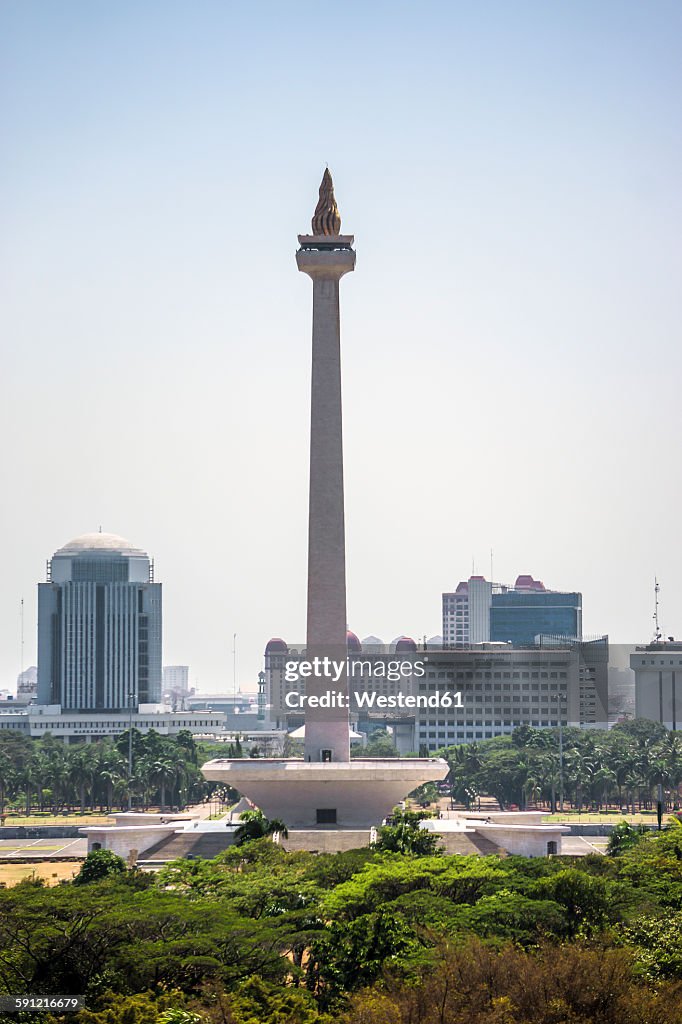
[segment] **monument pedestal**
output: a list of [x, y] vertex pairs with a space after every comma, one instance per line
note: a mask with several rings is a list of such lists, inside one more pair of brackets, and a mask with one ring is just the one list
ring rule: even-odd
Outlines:
[[442, 781], [450, 770], [447, 762], [438, 758], [359, 758], [344, 762], [306, 762], [294, 759], [215, 759], [203, 765], [201, 771], [207, 779], [232, 786], [262, 810], [267, 818], [281, 818], [289, 829], [363, 829], [381, 825], [382, 821], [407, 794], [424, 783]]

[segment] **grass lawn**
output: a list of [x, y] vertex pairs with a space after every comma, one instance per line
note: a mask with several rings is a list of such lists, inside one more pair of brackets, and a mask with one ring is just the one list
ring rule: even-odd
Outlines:
[[[82, 815], [78, 813], [64, 814], [53, 814], [45, 811], [44, 813], [35, 813], [28, 816], [12, 813], [7, 813], [5, 819], [5, 827], [15, 826], [58, 825], [67, 825], [82, 826], [106, 823], [109, 817], [105, 814], [98, 814], [87, 813]], [[2, 838], [2, 830], [0, 826], [0, 838]]]
[[[632, 824], [657, 824], [657, 816], [655, 811], [644, 811], [633, 814], [624, 814], [619, 811], [612, 811], [598, 813], [588, 812], [579, 813], [573, 810], [543, 815], [543, 821], [550, 822], [565, 822], [574, 824], [581, 823], [616, 824], [621, 821], [625, 820]], [[671, 813], [664, 812], [662, 821], [664, 825]]]
[[62, 862], [40, 861], [35, 863], [25, 864], [0, 863], [0, 884], [10, 887], [25, 879], [41, 877], [45, 879], [49, 885], [54, 885], [63, 879], [70, 879], [76, 875], [80, 869], [80, 863], [70, 862]]
[[[562, 812], [552, 814], [547, 811], [543, 812], [543, 822], [563, 822], [571, 824], [616, 824], [621, 821], [625, 820], [632, 824], [657, 824], [657, 816], [655, 811], [646, 811], [627, 814], [615, 809], [599, 812], [584, 812], [580, 813], [576, 810], [567, 809]], [[438, 801], [432, 803], [424, 809], [428, 812], [449, 811], [450, 802], [448, 797], [439, 797]], [[496, 801], [484, 796], [481, 800], [481, 814], [498, 813]], [[408, 810], [422, 810], [419, 805], [412, 800], [407, 800]], [[478, 813], [477, 801], [472, 806], [470, 812], [466, 812], [460, 807], [461, 813]], [[666, 823], [672, 812], [663, 812], [662, 824]], [[528, 811], [533, 812], [540, 809], [529, 806]]]
[[[10, 851], [14, 852], [27, 850], [34, 851], [37, 847], [31, 844], [35, 841], [31, 840], [22, 841], [18, 840], [16, 842], [6, 841], [2, 846], [0, 851], [3, 855]], [[62, 849], [65, 841], [51, 845], [41, 843], [39, 850], [46, 852], [53, 852]]]

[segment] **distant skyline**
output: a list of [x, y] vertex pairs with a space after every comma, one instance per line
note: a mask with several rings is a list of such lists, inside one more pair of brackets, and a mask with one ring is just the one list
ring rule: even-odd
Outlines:
[[440, 634], [440, 595], [477, 570], [505, 582], [527, 572], [556, 590], [582, 591], [584, 633], [607, 632], [617, 644], [651, 639], [654, 576], [659, 577], [662, 632], [682, 636], [680, 317], [682, 7], [674, 2], [466, 3], [288, 4], [120, 0], [114, 5], [6, 0], [0, 11], [0, 122], [6, 145], [1, 171], [0, 394], [3, 568], [0, 590], [0, 688], [14, 685], [20, 669], [20, 600], [25, 602], [24, 668], [36, 663], [36, 605], [46, 560], [69, 539], [102, 526], [150, 552], [164, 588], [164, 664], [189, 664], [191, 685], [206, 690], [232, 689], [234, 632], [239, 683], [254, 689], [268, 637], [302, 641], [305, 629], [310, 330], [310, 283], [295, 267], [296, 234], [308, 231], [324, 166], [331, 167], [344, 231], [356, 235], [357, 271], [341, 284], [349, 626], [359, 635]]

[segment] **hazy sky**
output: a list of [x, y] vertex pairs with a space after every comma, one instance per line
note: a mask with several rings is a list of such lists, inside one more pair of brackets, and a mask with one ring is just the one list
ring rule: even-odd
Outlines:
[[307, 232], [325, 162], [333, 172], [344, 231], [356, 234], [357, 271], [341, 283], [349, 624], [360, 636], [440, 633], [440, 594], [477, 569], [504, 581], [528, 571], [553, 588], [582, 590], [585, 628], [625, 643], [650, 639], [654, 573], [660, 579], [664, 631], [682, 634], [680, 326], [682, 7], [678, 2], [353, 2], [231, 2], [227, 0], [3, 0], [0, 9], [2, 312], [0, 686], [13, 685], [20, 666], [19, 605], [25, 598], [25, 666], [35, 662], [36, 590], [48, 557], [71, 537], [103, 526], [151, 552], [164, 588], [164, 663], [189, 663], [192, 683], [210, 691], [232, 686], [232, 634], [238, 633], [238, 680], [253, 688], [265, 643], [271, 635], [304, 638], [311, 282], [295, 268], [296, 234]]

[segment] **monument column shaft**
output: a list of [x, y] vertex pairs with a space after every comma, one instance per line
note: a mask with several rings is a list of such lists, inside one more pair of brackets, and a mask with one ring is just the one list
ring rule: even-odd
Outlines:
[[307, 762], [350, 762], [350, 740], [348, 694], [343, 462], [339, 286], [340, 278], [356, 267], [352, 236], [340, 234], [340, 217], [334, 196], [331, 175], [326, 169], [321, 183], [318, 203], [312, 221], [313, 234], [297, 236], [301, 246], [296, 255], [298, 268], [313, 280], [313, 297], [308, 576], [306, 660], [312, 664], [313, 673], [306, 677], [306, 699], [314, 698], [305, 708], [305, 758]]
[[[307, 659], [327, 657], [336, 662], [346, 662], [347, 648], [342, 414], [340, 347], [339, 279], [348, 267], [333, 264], [308, 269], [313, 282], [313, 316], [312, 351], [307, 624]], [[346, 702], [341, 706], [305, 707], [305, 756], [307, 761], [319, 761], [323, 751], [330, 751], [333, 761], [348, 761], [350, 756], [347, 676], [345, 669], [338, 679], [327, 676], [313, 676], [306, 680], [306, 695], [322, 697], [332, 691]]]
[[313, 277], [313, 339], [312, 356], [308, 574], [307, 641], [309, 647], [346, 649], [346, 598], [342, 418], [340, 347], [339, 277], [317, 276]]

